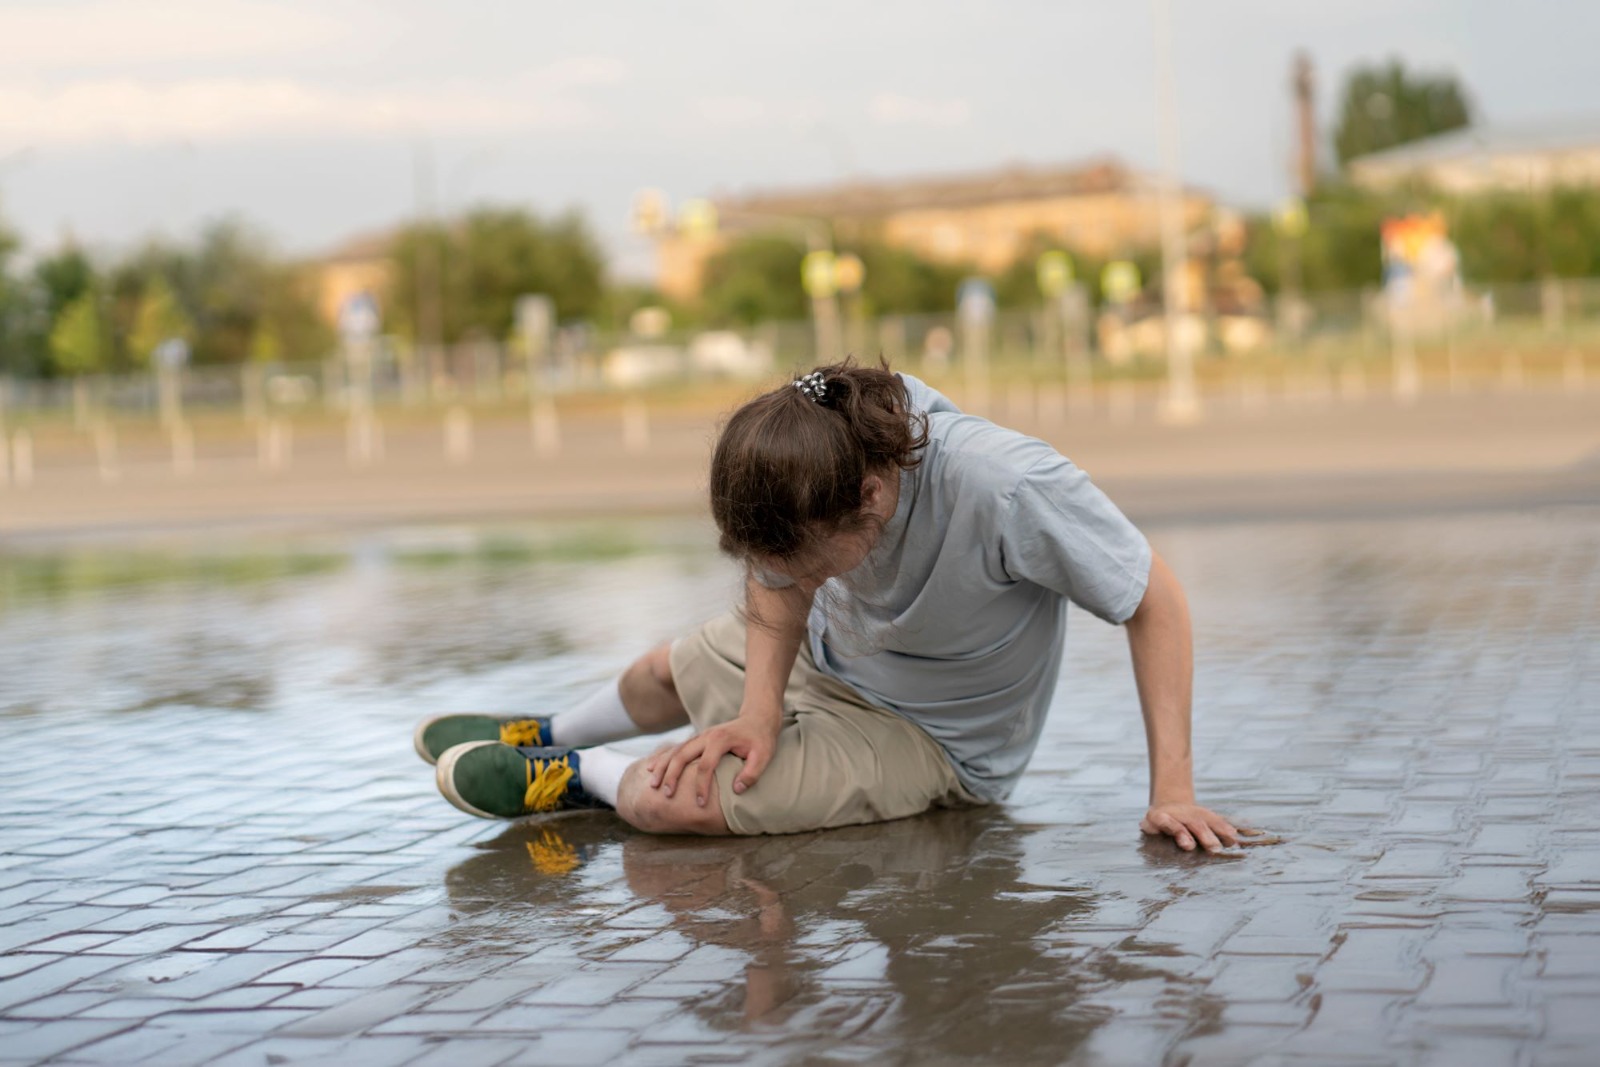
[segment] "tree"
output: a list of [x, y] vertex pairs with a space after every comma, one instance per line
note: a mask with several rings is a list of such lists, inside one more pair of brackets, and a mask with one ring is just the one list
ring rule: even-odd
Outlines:
[[806, 253], [802, 243], [783, 236], [758, 235], [740, 238], [707, 260], [702, 285], [702, 303], [709, 321], [718, 324], [754, 324], [759, 322], [802, 319], [808, 314], [808, 300], [802, 286], [801, 265]]
[[150, 280], [139, 302], [137, 314], [129, 340], [129, 351], [134, 361], [141, 366], [150, 366], [157, 347], [170, 339], [190, 340], [194, 331], [192, 322], [179, 304], [175, 293], [164, 277], [157, 275]]
[[75, 377], [98, 373], [105, 369], [108, 346], [97, 294], [92, 289], [82, 294], [65, 308], [55, 322], [49, 336], [50, 351], [57, 370], [64, 374]]
[[[241, 364], [251, 358], [252, 346], [264, 323], [269, 323], [280, 339], [285, 359], [320, 359], [332, 345], [331, 328], [320, 318], [307, 269], [282, 261], [265, 238], [234, 219], [208, 224], [196, 245], [187, 247], [153, 241], [115, 265], [110, 277], [114, 321], [131, 346], [147, 289], [158, 283], [166, 287], [190, 322], [192, 351], [196, 364]], [[143, 357], [130, 349], [128, 363], [139, 363]]]
[[0, 220], [0, 374], [13, 373], [28, 368], [26, 329], [28, 294], [24, 281], [12, 275], [12, 257], [21, 245], [15, 234]]
[[386, 301], [388, 322], [402, 333], [418, 336], [418, 300], [437, 302], [442, 340], [449, 343], [473, 336], [503, 338], [511, 332], [517, 297], [537, 293], [550, 295], [562, 320], [592, 318], [602, 310], [605, 284], [603, 254], [581, 217], [568, 213], [550, 222], [520, 208], [479, 208], [451, 224], [417, 224], [400, 231], [392, 252], [394, 271]]
[[1357, 67], [1346, 79], [1334, 136], [1337, 155], [1341, 166], [1358, 157], [1468, 125], [1472, 119], [1469, 99], [1452, 74], [1426, 75], [1408, 73], [1397, 58], [1385, 65]]

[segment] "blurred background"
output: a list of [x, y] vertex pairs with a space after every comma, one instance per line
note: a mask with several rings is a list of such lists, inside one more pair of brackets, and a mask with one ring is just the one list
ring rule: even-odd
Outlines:
[[[1587, 67], [1600, 13], [1579, 2], [1345, 4], [925, 5], [465, 5], [88, 0], [0, 5], [0, 486], [0, 535], [193, 521], [694, 508], [715, 414], [794, 369], [852, 354], [925, 375], [970, 409], [1048, 438], [1073, 455], [1144, 456], [1138, 475], [1182, 474], [1197, 442], [1233, 441], [1205, 462], [1209, 470], [1323, 469], [1357, 437], [1403, 466], [1429, 465], [1429, 442], [1470, 470], [1495, 467], [1554, 421], [1546, 397], [1579, 397], [1600, 368], [1600, 88]], [[1464, 458], [1496, 424], [1521, 443]], [[1570, 434], [1538, 459], [1575, 458]]]
[[[1366, 1062], [1590, 1062], [1596, 1046], [1600, 611], [1600, 5], [1580, 0], [945, 2], [424, 3], [419, 0], [0, 0], [0, 714], [8, 744], [0, 806], [0, 1020], [7, 1056], [80, 1062], [590, 1062], [658, 1036], [646, 1059], [782, 1062], [839, 1048], [1020, 1050], [1046, 1037], [1097, 1062], [1242, 1062], [1275, 1047]], [[1289, 839], [1234, 867], [1198, 866], [1135, 840], [1146, 771], [1124, 635], [1079, 618], [1040, 753], [1009, 804], [940, 842], [913, 824], [701, 852], [661, 852], [604, 816], [500, 833], [447, 807], [408, 742], [414, 720], [444, 711], [559, 713], [648, 648], [727, 608], [742, 584], [705, 514], [706, 468], [719, 419], [741, 400], [846, 353], [921, 375], [967, 409], [1048, 441], [1092, 474], [1181, 575], [1196, 619], [1195, 762], [1205, 803]], [[710, 931], [760, 930], [754, 946], [691, 943]], [[83, 753], [118, 756], [85, 788]]]

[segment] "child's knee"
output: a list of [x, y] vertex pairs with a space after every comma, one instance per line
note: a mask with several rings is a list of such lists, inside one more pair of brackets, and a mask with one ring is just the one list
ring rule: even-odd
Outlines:
[[[680, 789], [670, 798], [663, 790], [651, 787], [641, 761], [629, 769], [619, 793], [618, 812], [622, 818], [637, 829], [652, 833], [673, 834], [725, 835], [729, 832], [721, 807], [718, 790], [714, 787], [709, 791], [706, 804], [702, 808], [696, 801], [692, 791]], [[686, 777], [697, 770], [697, 762], [684, 769]]]

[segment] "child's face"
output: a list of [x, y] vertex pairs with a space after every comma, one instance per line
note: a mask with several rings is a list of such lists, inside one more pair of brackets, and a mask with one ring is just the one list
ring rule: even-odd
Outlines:
[[[784, 560], [780, 559], [760, 558], [755, 561], [764, 571], [789, 578], [804, 590], [813, 590], [829, 578], [845, 574], [860, 565], [875, 545], [880, 532], [880, 526], [870, 525], [862, 529], [830, 535], [804, 556]], [[894, 513], [898, 500], [898, 481], [885, 479], [877, 475], [869, 475], [862, 483], [863, 510], [881, 521], [887, 521]]]
[[836, 533], [819, 543], [815, 549], [804, 556], [786, 560], [770, 558], [763, 558], [756, 561], [763, 570], [790, 579], [803, 589], [814, 589], [830, 578], [844, 574], [858, 566], [870, 552], [877, 539], [877, 530], [872, 527], [860, 531]]

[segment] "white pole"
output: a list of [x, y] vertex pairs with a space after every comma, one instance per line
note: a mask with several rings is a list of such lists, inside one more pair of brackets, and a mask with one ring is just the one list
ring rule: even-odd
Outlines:
[[473, 452], [473, 422], [470, 412], [463, 406], [457, 405], [450, 408], [446, 415], [444, 424], [445, 454], [448, 461], [454, 464], [466, 463], [471, 460]]
[[1200, 417], [1200, 404], [1194, 377], [1193, 355], [1180, 328], [1183, 311], [1182, 293], [1187, 260], [1185, 226], [1179, 170], [1179, 139], [1172, 58], [1170, 0], [1153, 0], [1153, 6], [1163, 167], [1159, 187], [1164, 285], [1165, 327], [1168, 364], [1168, 388], [1161, 415], [1169, 422], [1193, 422]]

